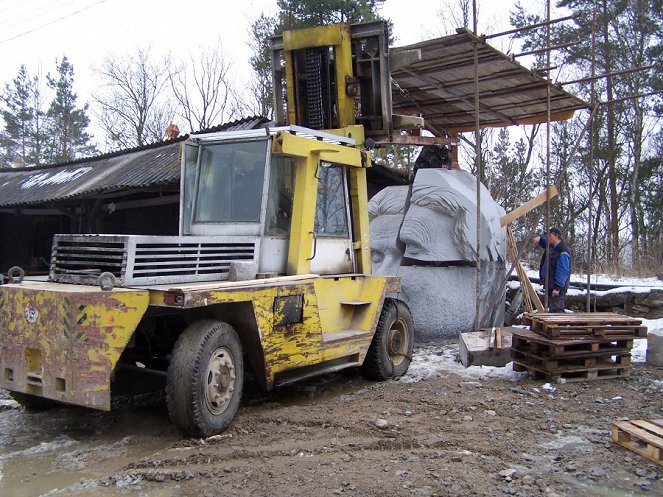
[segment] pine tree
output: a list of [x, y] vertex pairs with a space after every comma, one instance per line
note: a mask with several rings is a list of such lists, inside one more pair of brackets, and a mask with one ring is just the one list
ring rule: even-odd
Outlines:
[[4, 107], [2, 111], [2, 117], [4, 121], [5, 131], [2, 141], [2, 167], [8, 167], [15, 165], [28, 165], [35, 164], [35, 155], [31, 143], [34, 127], [34, 119], [38, 111], [33, 108], [35, 88], [35, 80], [29, 76], [26, 66], [22, 65], [17, 76], [13, 79], [12, 84], [6, 84], [2, 100]]
[[287, 29], [292, 29], [338, 23], [354, 23], [372, 21], [378, 19], [377, 7], [385, 0], [277, 0], [279, 11], [276, 16], [278, 20], [277, 33]]
[[[632, 98], [660, 88], [660, 61], [663, 15], [660, 0], [559, 0], [556, 6], [570, 9], [576, 17], [574, 21], [554, 25], [551, 29], [551, 45], [573, 44], [566, 49], [555, 54], [551, 64], [572, 72], [569, 80], [592, 76], [592, 66], [596, 75], [605, 75], [596, 81], [594, 95], [596, 99], [604, 102], [594, 120], [594, 172], [596, 180], [603, 183], [595, 185], [591, 208], [594, 228], [602, 217], [601, 230], [594, 229], [595, 252], [603, 256], [617, 268], [624, 259], [630, 259], [633, 264], [637, 264], [639, 246], [647, 229], [640, 184], [644, 179], [644, 162], [653, 148], [651, 138], [658, 125], [650, 116], [658, 97]], [[545, 29], [535, 31], [529, 30], [518, 35], [524, 40], [523, 49], [545, 48]], [[510, 18], [513, 25], [521, 27], [541, 21], [541, 17], [527, 13], [520, 4]], [[571, 89], [588, 100], [592, 99], [589, 82]], [[625, 247], [631, 247], [630, 257], [625, 257]], [[649, 68], [646, 72], [637, 68]]]
[[74, 77], [74, 68], [65, 55], [57, 65], [57, 77], [52, 77], [49, 73], [47, 80], [49, 88], [56, 92], [47, 113], [47, 126], [49, 138], [46, 153], [47, 160], [51, 163], [57, 163], [70, 161], [78, 157], [93, 155], [97, 150], [91, 142], [92, 137], [86, 130], [89, 124], [89, 119], [86, 114], [88, 107], [87, 103], [81, 108], [76, 107], [77, 94], [73, 91]]

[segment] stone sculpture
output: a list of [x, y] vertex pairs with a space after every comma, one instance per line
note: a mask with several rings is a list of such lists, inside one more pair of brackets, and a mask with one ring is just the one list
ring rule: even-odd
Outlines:
[[[500, 295], [496, 310], [485, 325], [501, 324], [505, 288], [499, 288], [505, 271], [506, 243], [505, 231], [500, 225], [500, 218], [506, 213], [492, 198], [487, 190], [481, 184], [480, 249], [477, 248], [476, 179], [467, 170], [423, 169], [417, 172], [409, 200], [407, 186], [387, 187], [369, 201], [370, 228], [374, 274], [401, 276], [402, 288], [400, 297], [408, 303], [412, 312], [419, 342], [458, 337], [458, 333], [475, 329], [476, 275], [477, 250], [481, 259], [480, 313], [483, 317], [496, 293]], [[404, 217], [405, 203], [409, 206]]]

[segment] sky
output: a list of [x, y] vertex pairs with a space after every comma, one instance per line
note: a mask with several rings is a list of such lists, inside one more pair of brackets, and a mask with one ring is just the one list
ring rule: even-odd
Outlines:
[[[276, 0], [246, 0], [239, 2], [224, 0], [195, 0], [188, 2], [169, 0], [0, 0], [0, 84], [10, 82], [17, 74], [21, 64], [25, 64], [31, 73], [55, 71], [55, 59], [66, 55], [75, 68], [75, 82], [80, 96], [84, 98], [95, 85], [92, 68], [107, 56], [121, 57], [147, 47], [156, 54], [167, 53], [182, 59], [203, 48], [214, 46], [220, 39], [225, 53], [233, 62], [236, 78], [241, 81], [249, 76], [248, 58], [251, 53], [247, 45], [249, 25], [260, 13], [273, 14], [276, 9]], [[393, 20], [397, 46], [413, 43], [441, 35], [445, 19], [438, 14], [447, 4], [455, 4], [456, 0], [387, 0], [381, 9], [383, 15]], [[490, 26], [490, 31], [508, 29], [508, 14], [515, 2], [511, 0], [479, 1], [480, 26]]]
[[[248, 46], [250, 24], [262, 13], [273, 15], [276, 10], [276, 0], [194, 0], [187, 2], [172, 0], [0, 0], [0, 91], [17, 76], [21, 64], [25, 64], [30, 74], [41, 74], [43, 82], [48, 73], [54, 74], [56, 70], [55, 60], [66, 56], [74, 67], [74, 90], [78, 95], [78, 105], [91, 104], [88, 114], [92, 121], [89, 129], [101, 145], [103, 134], [95, 124], [95, 107], [91, 97], [101, 82], [94, 72], [106, 57], [123, 58], [147, 49], [155, 61], [166, 54], [175, 60], [188, 60], [205, 49], [220, 44], [226, 61], [231, 63], [230, 75], [236, 89], [247, 88], [252, 76], [248, 60], [252, 52]], [[386, 0], [380, 8], [381, 15], [393, 21], [396, 47], [438, 37], [454, 29], [456, 25], [449, 14], [450, 6], [457, 6], [460, 0]], [[513, 10], [516, 0], [477, 0], [479, 12], [479, 33], [488, 34], [509, 29], [508, 13]], [[520, 0], [528, 10], [545, 12], [546, 0]], [[491, 39], [491, 44], [502, 50], [507, 50], [508, 38]]]

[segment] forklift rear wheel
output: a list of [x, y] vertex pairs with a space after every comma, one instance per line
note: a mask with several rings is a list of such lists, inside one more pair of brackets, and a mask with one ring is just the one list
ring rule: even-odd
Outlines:
[[228, 323], [212, 320], [201, 320], [189, 326], [178, 339], [173, 352], [167, 375], [167, 402], [170, 418], [181, 433], [188, 436], [209, 436], [223, 432], [232, 423], [240, 403], [243, 386], [243, 356], [241, 344], [236, 332]]
[[405, 303], [391, 299], [386, 299], [375, 334], [364, 362], [361, 368], [363, 375], [368, 379], [381, 381], [398, 378], [407, 372], [411, 359], [414, 342], [413, 321], [409, 310]]
[[28, 394], [17, 392], [10, 392], [11, 397], [28, 411], [43, 411], [48, 410], [56, 406], [57, 402], [53, 400]]

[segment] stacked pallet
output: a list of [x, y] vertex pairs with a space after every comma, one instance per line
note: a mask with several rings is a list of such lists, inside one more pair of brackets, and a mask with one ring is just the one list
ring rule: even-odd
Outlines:
[[514, 331], [512, 340], [511, 357], [516, 371], [527, 371], [533, 377], [555, 382], [580, 381], [621, 377], [628, 376], [631, 362], [631, 351], [634, 339], [646, 337], [647, 329], [640, 320], [611, 313], [547, 313], [543, 314], [525, 314], [524, 323], [530, 325], [530, 330]]

